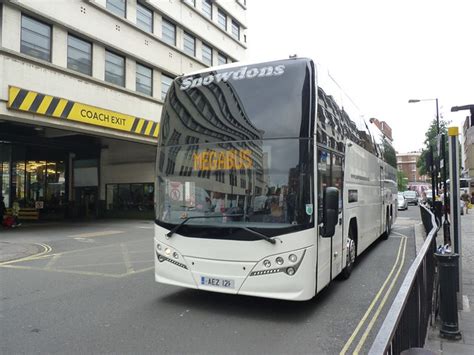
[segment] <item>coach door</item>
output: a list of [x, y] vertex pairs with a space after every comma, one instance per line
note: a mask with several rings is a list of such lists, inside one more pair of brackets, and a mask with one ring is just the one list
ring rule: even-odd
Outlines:
[[318, 247], [317, 272], [318, 276], [317, 281], [317, 291], [321, 290], [327, 284], [341, 271], [343, 258], [343, 238], [342, 229], [343, 217], [342, 213], [343, 189], [343, 156], [318, 147], [318, 161], [317, 165], [318, 173], [318, 224], [322, 227], [323, 203], [323, 192], [326, 187], [336, 187], [339, 191], [339, 199], [338, 222], [336, 226], [334, 237], [328, 238], [323, 238], [319, 233], [317, 243]]

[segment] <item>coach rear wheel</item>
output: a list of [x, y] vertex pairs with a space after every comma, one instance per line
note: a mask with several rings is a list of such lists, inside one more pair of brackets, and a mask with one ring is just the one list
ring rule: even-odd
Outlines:
[[386, 221], [386, 228], [384, 233], [382, 237], [382, 239], [387, 240], [389, 236], [391, 233], [391, 221], [388, 213], [387, 212]]
[[346, 252], [346, 265], [341, 274], [342, 279], [348, 279], [350, 276], [354, 265], [356, 254], [356, 245], [354, 239], [352, 235], [352, 231], [350, 231], [347, 239]]

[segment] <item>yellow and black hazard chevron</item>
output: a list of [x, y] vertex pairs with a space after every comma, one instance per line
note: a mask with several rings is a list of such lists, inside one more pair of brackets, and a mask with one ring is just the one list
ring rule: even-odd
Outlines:
[[91, 125], [99, 126], [117, 130], [129, 132], [145, 136], [154, 137], [158, 137], [159, 127], [159, 123], [154, 121], [128, 115], [69, 100], [32, 91], [16, 87], [10, 86], [9, 89], [8, 108], [48, 116], [53, 118], [69, 120]]

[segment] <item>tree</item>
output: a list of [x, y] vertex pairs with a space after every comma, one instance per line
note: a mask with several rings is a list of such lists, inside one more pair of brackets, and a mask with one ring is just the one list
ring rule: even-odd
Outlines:
[[[436, 118], [431, 122], [430, 126], [425, 134], [425, 140], [424, 142], [425, 146], [422, 150], [420, 157], [417, 164], [418, 171], [420, 175], [426, 175], [429, 171], [429, 167], [426, 166], [426, 157], [430, 150], [430, 146], [434, 147], [433, 148], [435, 161], [438, 161], [437, 142], [437, 123]], [[449, 162], [448, 158], [449, 154], [448, 153], [449, 149], [448, 146], [447, 133], [447, 129], [449, 122], [441, 118], [439, 123], [440, 129], [440, 133], [444, 133], [446, 137], [445, 144], [444, 148], [446, 153], [445, 155], [446, 159], [445, 164], [447, 167]]]
[[406, 175], [403, 171], [397, 171], [397, 179], [398, 191], [404, 191], [407, 189], [407, 185], [408, 179]]

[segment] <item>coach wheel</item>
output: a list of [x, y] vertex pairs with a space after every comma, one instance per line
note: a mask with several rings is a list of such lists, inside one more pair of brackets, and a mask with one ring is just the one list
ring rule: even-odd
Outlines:
[[356, 245], [354, 239], [352, 235], [352, 229], [350, 229], [348, 239], [347, 237], [346, 254], [346, 265], [341, 274], [342, 279], [348, 279], [350, 276], [354, 265], [356, 254]]
[[388, 238], [391, 233], [391, 223], [390, 218], [388, 213], [387, 212], [386, 221], [386, 229], [382, 237], [384, 240], [388, 239]]

